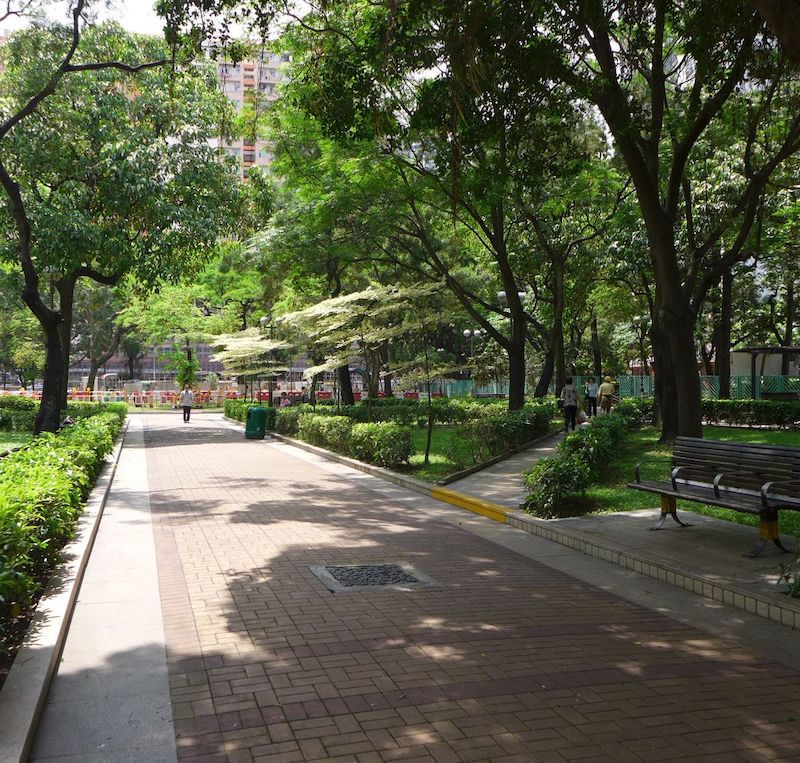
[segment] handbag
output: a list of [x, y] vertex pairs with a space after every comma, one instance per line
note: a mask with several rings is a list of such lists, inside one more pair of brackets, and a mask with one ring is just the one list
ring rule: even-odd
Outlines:
[[557, 406], [559, 410], [563, 409], [564, 405], [564, 401], [560, 398], [558, 399], [557, 400]]

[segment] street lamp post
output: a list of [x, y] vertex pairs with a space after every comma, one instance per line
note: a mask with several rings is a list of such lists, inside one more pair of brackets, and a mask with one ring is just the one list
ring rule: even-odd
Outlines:
[[482, 331], [479, 329], [463, 329], [463, 336], [469, 340], [469, 352], [470, 362], [473, 358], [474, 343], [473, 345], [474, 339], [478, 338], [482, 335]]
[[[262, 316], [259, 320], [259, 325], [263, 335], [269, 334], [269, 338], [272, 339], [274, 331], [274, 325], [270, 323], [270, 318], [267, 316]], [[273, 407], [273, 376], [271, 372], [268, 376], [268, 403], [269, 407]], [[269, 354], [271, 359], [271, 351]]]

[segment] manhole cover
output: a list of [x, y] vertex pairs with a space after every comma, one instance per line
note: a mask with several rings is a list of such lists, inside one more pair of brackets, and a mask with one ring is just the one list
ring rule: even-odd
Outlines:
[[372, 590], [378, 588], [390, 588], [398, 590], [409, 590], [417, 588], [437, 586], [437, 582], [407, 564], [376, 564], [372, 565], [323, 566], [310, 566], [311, 571], [331, 590], [338, 592]]

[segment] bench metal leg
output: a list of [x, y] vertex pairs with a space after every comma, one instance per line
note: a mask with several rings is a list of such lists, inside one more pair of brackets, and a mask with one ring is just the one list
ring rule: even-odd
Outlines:
[[661, 529], [668, 515], [672, 516], [673, 520], [682, 527], [687, 527], [691, 526], [690, 524], [683, 522], [677, 517], [676, 508], [676, 498], [673, 496], [661, 495], [661, 515], [657, 524], [650, 529], [655, 531]]
[[779, 534], [778, 515], [777, 510], [770, 508], [760, 511], [759, 532], [760, 540], [749, 554], [746, 554], [747, 558], [756, 558], [764, 549], [768, 541], [772, 541], [778, 549], [785, 553], [792, 553], [781, 542]]

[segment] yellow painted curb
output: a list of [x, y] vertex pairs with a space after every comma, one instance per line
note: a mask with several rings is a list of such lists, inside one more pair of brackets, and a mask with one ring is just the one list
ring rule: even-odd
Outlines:
[[499, 505], [452, 490], [445, 488], [433, 487], [431, 490], [431, 497], [473, 512], [504, 524], [507, 523], [508, 516], [506, 507]]

